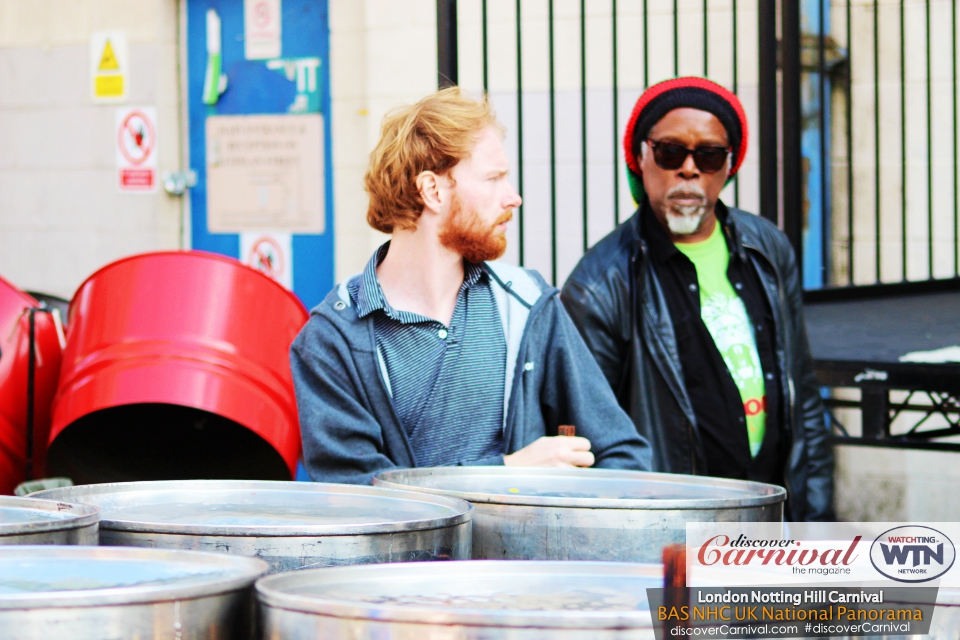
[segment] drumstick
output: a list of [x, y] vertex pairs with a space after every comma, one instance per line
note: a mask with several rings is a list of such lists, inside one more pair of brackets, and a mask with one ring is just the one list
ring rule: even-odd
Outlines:
[[[680, 612], [689, 606], [689, 598], [686, 586], [686, 548], [684, 544], [671, 544], [664, 547], [662, 553], [663, 570], [664, 604], [668, 610]], [[672, 628], [686, 628], [690, 623], [679, 616], [675, 618], [668, 618], [665, 622], [665, 632]]]
[[664, 581], [663, 585], [665, 589], [674, 588], [686, 588], [686, 562], [685, 557], [686, 547], [682, 544], [671, 544], [663, 547], [662, 557], [664, 577]]

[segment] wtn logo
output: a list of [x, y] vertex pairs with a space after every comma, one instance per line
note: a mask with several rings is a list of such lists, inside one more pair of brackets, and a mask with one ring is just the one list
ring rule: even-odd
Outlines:
[[[889, 545], [881, 543], [880, 545], [884, 559], [887, 564], [894, 564], [905, 565], [912, 554], [913, 558], [912, 566], [917, 567], [922, 563], [928, 566], [932, 560], [942, 566], [944, 558], [944, 543], [937, 544], [935, 552], [930, 546], [923, 544], [899, 545]], [[925, 573], [926, 569], [922, 569], [917, 572]], [[910, 570], [901, 570], [902, 574]]]
[[875, 568], [886, 577], [902, 582], [922, 582], [932, 580], [944, 574], [952, 566], [956, 556], [956, 551], [951, 541], [940, 532], [925, 526], [912, 525], [894, 528], [878, 536], [871, 547], [870, 558]]

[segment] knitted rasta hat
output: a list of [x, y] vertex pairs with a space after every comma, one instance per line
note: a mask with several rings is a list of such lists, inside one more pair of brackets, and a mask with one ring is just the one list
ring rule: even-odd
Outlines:
[[635, 105], [628, 122], [623, 140], [629, 185], [635, 201], [639, 203], [644, 195], [642, 173], [637, 161], [641, 143], [645, 141], [650, 130], [671, 110], [686, 107], [702, 110], [714, 114], [725, 128], [734, 154], [729, 178], [733, 177], [739, 169], [746, 154], [748, 143], [748, 130], [746, 118], [742, 105], [736, 95], [719, 85], [704, 78], [691, 76], [667, 80], [649, 87], [640, 97]]

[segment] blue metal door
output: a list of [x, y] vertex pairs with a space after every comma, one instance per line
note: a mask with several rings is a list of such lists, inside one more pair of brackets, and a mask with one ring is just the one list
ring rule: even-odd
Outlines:
[[[316, 229], [280, 229], [281, 246], [268, 242], [258, 257], [258, 266], [269, 268], [279, 259], [286, 260], [286, 282], [308, 308], [318, 304], [334, 284], [334, 250], [331, 129], [330, 122], [328, 1], [322, 0], [187, 0], [186, 11], [187, 88], [190, 165], [197, 173], [197, 184], [190, 192], [191, 248], [221, 253], [249, 262], [250, 255], [240, 253], [245, 229], [226, 233], [211, 225], [208, 141], [209, 119], [224, 116], [291, 116], [290, 123], [311, 114], [319, 114], [320, 169], [302, 179], [311, 187], [319, 185]], [[268, 35], [267, 46], [254, 53], [245, 38], [251, 33], [251, 22], [261, 10], [279, 9], [279, 40], [272, 51]], [[262, 186], [264, 197], [269, 197], [268, 186]], [[273, 255], [274, 248], [289, 255]], [[217, 183], [220, 190], [230, 181]], [[250, 233], [262, 231], [254, 227]]]

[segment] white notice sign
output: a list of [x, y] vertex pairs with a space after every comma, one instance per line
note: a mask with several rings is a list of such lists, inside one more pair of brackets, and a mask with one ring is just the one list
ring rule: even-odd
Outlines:
[[281, 0], [244, 0], [244, 28], [245, 58], [251, 60], [277, 58], [281, 56]]
[[323, 123], [321, 114], [298, 115], [209, 116], [206, 121], [207, 221], [210, 233], [235, 233], [265, 229], [295, 233], [319, 234], [324, 232], [324, 192]]

